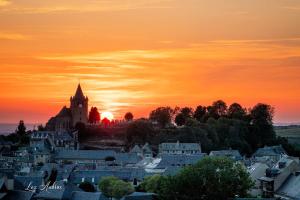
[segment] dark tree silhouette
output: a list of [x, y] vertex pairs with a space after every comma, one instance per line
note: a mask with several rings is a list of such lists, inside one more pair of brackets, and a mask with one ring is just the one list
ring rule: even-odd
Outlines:
[[97, 107], [92, 107], [89, 113], [89, 123], [94, 124], [95, 124], [99, 123], [100, 119], [100, 113], [98, 111]]
[[183, 115], [185, 118], [189, 118], [192, 117], [193, 113], [193, 109], [189, 107], [185, 107], [180, 110], [180, 111]]
[[213, 102], [212, 106], [208, 106], [207, 111], [208, 109], [209, 117], [213, 117], [213, 118], [217, 119], [223, 116], [226, 116], [227, 110], [227, 105], [224, 101], [220, 100]]
[[203, 106], [199, 105], [199, 107], [198, 105], [194, 113], [194, 118], [199, 121], [202, 122], [204, 121], [204, 117], [206, 113], [207, 110], [205, 106]]
[[250, 112], [251, 116], [251, 122], [253, 130], [252, 133], [257, 139], [255, 140], [257, 140], [256, 144], [251, 144], [254, 145], [262, 146], [267, 145], [273, 145], [276, 139], [276, 137], [275, 132], [273, 126], [273, 121], [272, 123], [274, 112], [274, 108], [271, 106], [267, 104], [258, 103]]
[[124, 117], [125, 120], [128, 121], [132, 121], [134, 117], [132, 113], [131, 112], [127, 112]]
[[176, 115], [175, 119], [175, 123], [179, 126], [181, 126], [185, 125], [186, 119], [183, 113], [178, 113], [180, 114]]
[[228, 117], [235, 119], [242, 119], [240, 120], [244, 119], [247, 113], [246, 109], [241, 106], [241, 105], [237, 103], [234, 103], [230, 105], [227, 113]]
[[16, 133], [21, 136], [25, 135], [26, 133], [26, 127], [23, 120], [20, 120], [19, 125], [18, 125]]
[[166, 127], [167, 124], [171, 123], [172, 117], [174, 112], [172, 108], [170, 107], [159, 107], [151, 112], [149, 117], [151, 121], [152, 120], [158, 122], [161, 126], [162, 127]]

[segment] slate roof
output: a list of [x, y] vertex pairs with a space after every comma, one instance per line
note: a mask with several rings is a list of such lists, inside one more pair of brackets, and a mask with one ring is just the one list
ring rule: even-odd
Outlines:
[[239, 151], [237, 150], [221, 150], [217, 151], [211, 151], [209, 155], [210, 156], [219, 156], [232, 157], [237, 160], [241, 160], [242, 158], [242, 157]]
[[146, 143], [142, 148], [143, 153], [152, 153], [152, 151], [150, 147], [149, 143]]
[[270, 156], [275, 156], [282, 155], [286, 154], [286, 151], [281, 147], [283, 146], [280, 145], [276, 146], [268, 146], [261, 148], [260, 148], [255, 152], [253, 156], [257, 157]]
[[196, 143], [182, 143], [179, 142], [175, 143], [162, 143], [159, 145], [159, 149], [162, 150], [201, 150], [201, 148], [200, 144]]
[[65, 105], [56, 116], [57, 117], [72, 117], [71, 110], [71, 109], [66, 107]]
[[156, 194], [152, 193], [136, 192], [133, 193], [122, 198], [121, 200], [153, 200], [154, 198], [155, 195], [156, 197]]
[[32, 185], [39, 186], [43, 184], [43, 176], [39, 175], [35, 175], [37, 176], [15, 176], [15, 188], [19, 190], [23, 190], [31, 183]]
[[14, 191], [9, 191], [7, 194], [2, 200], [31, 200], [33, 196], [33, 192], [28, 191], [16, 190], [12, 190]]
[[39, 192], [35, 197], [35, 198], [40, 199], [55, 200], [70, 199], [74, 191], [82, 191], [81, 189], [70, 183], [65, 183], [62, 181], [61, 181], [54, 183], [58, 186], [62, 187], [62, 189], [53, 188], [53, 189], [48, 188], [48, 190], [44, 190]]
[[92, 183], [92, 179], [94, 178], [94, 183], [97, 184], [101, 179], [101, 178], [109, 176], [114, 176], [120, 179], [128, 181], [133, 181], [134, 179], [135, 178], [142, 181], [145, 175], [145, 171], [143, 169], [129, 168], [127, 169], [107, 170], [92, 170], [76, 171], [72, 172], [70, 176], [70, 182], [74, 183], [75, 184], [79, 184], [82, 182], [82, 178], [84, 178], [84, 180], [89, 182]]
[[138, 153], [116, 153], [115, 158], [117, 163], [122, 163], [123, 165], [130, 164], [135, 164], [142, 160], [141, 159], [137, 154]]
[[56, 153], [55, 158], [56, 159], [76, 160], [103, 160], [107, 157], [114, 157], [116, 153], [115, 151], [111, 150], [61, 150]]
[[161, 156], [161, 160], [160, 163], [155, 167], [158, 168], [164, 168], [178, 166], [182, 167], [185, 166], [191, 165], [196, 163], [203, 158], [204, 158], [205, 154], [195, 154], [191, 155], [177, 154], [159, 154], [160, 158]]
[[142, 149], [138, 146], [140, 145], [136, 145], [131, 149], [130, 153], [142, 153]]
[[70, 200], [110, 200], [102, 194], [103, 193], [97, 192], [93, 193], [89, 192], [78, 191], [74, 192], [73, 192]]
[[282, 195], [288, 197], [292, 199], [296, 199], [299, 200], [300, 198], [300, 189], [299, 191], [300, 185], [300, 175], [296, 176], [294, 175], [290, 175], [288, 179], [282, 185], [277, 191], [276, 193], [280, 195]]

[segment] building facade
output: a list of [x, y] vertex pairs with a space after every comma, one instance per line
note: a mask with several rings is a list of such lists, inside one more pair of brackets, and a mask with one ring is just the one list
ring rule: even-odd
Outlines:
[[71, 129], [76, 126], [76, 124], [80, 122], [81, 123], [87, 124], [88, 122], [88, 97], [84, 95], [80, 85], [79, 83], [75, 95], [70, 97], [70, 108], [67, 108], [65, 105], [58, 114], [54, 117], [50, 118], [50, 119], [46, 125], [46, 129], [52, 131], [66, 131]]

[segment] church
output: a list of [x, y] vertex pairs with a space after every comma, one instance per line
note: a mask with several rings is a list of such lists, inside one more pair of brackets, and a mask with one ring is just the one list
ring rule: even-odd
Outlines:
[[88, 97], [83, 95], [84, 94], [80, 85], [79, 83], [75, 94], [75, 95], [70, 97], [70, 107], [68, 108], [65, 106], [61, 109], [59, 113], [54, 117], [50, 118], [46, 125], [46, 129], [50, 131], [66, 131], [71, 129], [74, 128], [77, 123], [82, 123], [87, 124], [88, 122]]

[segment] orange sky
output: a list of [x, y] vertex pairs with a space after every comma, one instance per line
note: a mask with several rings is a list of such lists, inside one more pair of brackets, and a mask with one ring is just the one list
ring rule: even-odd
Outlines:
[[229, 104], [236, 101], [249, 108], [258, 102], [265, 102], [274, 106], [276, 111], [275, 122], [300, 122], [300, 1], [294, 0], [141, 0], [0, 0], [0, 122], [17, 122], [20, 118], [28, 122], [46, 122], [49, 117], [56, 114], [62, 106], [69, 105], [69, 97], [74, 94], [79, 80], [90, 101], [90, 105], [96, 106], [102, 111], [111, 111], [117, 118], [123, 116], [126, 111], [132, 111], [136, 117], [147, 116], [150, 110], [158, 106], [171, 105], [186, 106], [207, 105], [218, 99], [223, 99]]

